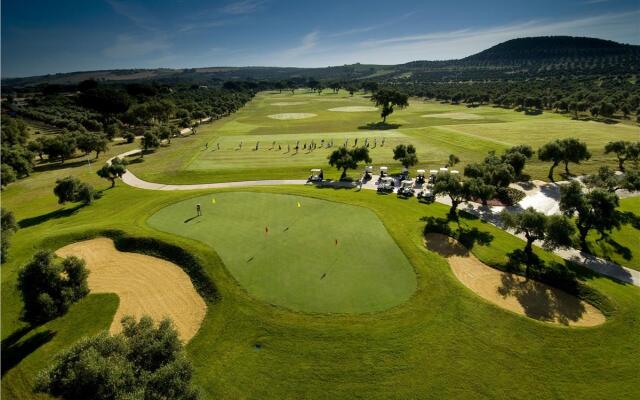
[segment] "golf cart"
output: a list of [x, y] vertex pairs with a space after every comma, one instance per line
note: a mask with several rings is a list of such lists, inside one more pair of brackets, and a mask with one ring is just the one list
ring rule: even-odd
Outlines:
[[363, 182], [368, 182], [372, 177], [373, 166], [366, 166], [365, 169], [363, 177]]
[[308, 183], [321, 182], [323, 181], [323, 173], [322, 169], [312, 169], [310, 170], [311, 174], [307, 181]]
[[421, 169], [419, 169], [415, 172], [417, 173], [416, 178], [416, 185], [423, 185], [425, 182], [425, 170]]
[[424, 188], [424, 189], [418, 192], [416, 196], [418, 199], [429, 204], [434, 202], [435, 200], [435, 196], [430, 189], [426, 188]]
[[409, 197], [413, 196], [414, 192], [415, 192], [413, 188], [413, 181], [411, 180], [403, 180], [401, 182], [397, 192], [398, 197]]
[[401, 173], [400, 177], [400, 181], [408, 180], [409, 178], [409, 172], [407, 168], [405, 167], [404, 167]]
[[384, 177], [388, 176], [388, 167], [384, 166], [381, 166], [380, 169], [380, 179], [384, 178]]
[[394, 182], [393, 178], [389, 177], [384, 177], [379, 180], [379, 181], [377, 189], [377, 192], [382, 193], [389, 193], [393, 192], [394, 188]]

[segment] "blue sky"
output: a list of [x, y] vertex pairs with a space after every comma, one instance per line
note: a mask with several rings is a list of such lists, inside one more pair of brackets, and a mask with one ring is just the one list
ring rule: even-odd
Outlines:
[[640, 45], [640, 0], [537, 0], [533, 1], [463, 0], [452, 1], [398, 0], [243, 0], [219, 1], [181, 0], [127, 1], [123, 0], [45, 1], [16, 0], [2, 2], [2, 76], [7, 77], [87, 70], [130, 68], [229, 66], [261, 65], [266, 66], [322, 66], [361, 63], [395, 64], [415, 60], [438, 60], [464, 57], [511, 38], [529, 36], [552, 35], [592, 36]]

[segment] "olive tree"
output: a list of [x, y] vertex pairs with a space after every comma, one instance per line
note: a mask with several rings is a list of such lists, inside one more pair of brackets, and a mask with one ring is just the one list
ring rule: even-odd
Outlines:
[[418, 160], [415, 147], [411, 144], [408, 145], [400, 144], [393, 149], [393, 159], [399, 161], [406, 169], [418, 163]]
[[500, 215], [503, 225], [507, 229], [511, 229], [517, 234], [523, 234], [526, 241], [524, 251], [526, 259], [526, 266], [525, 275], [529, 277], [529, 267], [533, 262], [534, 258], [532, 246], [535, 241], [542, 241], [544, 249], [551, 250], [560, 247], [570, 247], [572, 244], [572, 238], [575, 232], [575, 228], [571, 220], [564, 216], [548, 216], [530, 207], [521, 212], [511, 212], [506, 209], [502, 211]]
[[590, 230], [594, 229], [604, 236], [614, 228], [620, 228], [620, 216], [616, 209], [619, 204], [619, 200], [616, 194], [603, 189], [596, 188], [588, 192], [583, 191], [582, 185], [579, 182], [573, 181], [571, 183], [561, 186], [560, 210], [568, 217], [575, 217], [581, 245], [584, 250], [588, 250], [586, 239]]
[[92, 337], [82, 339], [56, 355], [51, 365], [40, 372], [36, 378], [35, 391], [67, 400], [86, 399], [104, 400], [121, 399], [159, 399], [196, 400], [200, 398], [199, 391], [192, 385], [193, 368], [186, 355], [173, 323], [168, 319], [163, 320], [156, 325], [150, 317], [144, 316], [138, 321], [128, 315], [121, 320], [123, 328], [121, 333], [112, 336], [105, 332]]
[[340, 170], [342, 170], [341, 179], [346, 179], [348, 169], [356, 169], [359, 163], [362, 162], [370, 163], [371, 161], [368, 150], [365, 146], [349, 149], [343, 146], [333, 151], [328, 157], [329, 164]]
[[6, 210], [5, 208], [1, 208], [1, 234], [0, 239], [1, 243], [0, 254], [1, 262], [4, 263], [7, 259], [7, 253], [10, 243], [10, 238], [19, 228], [16, 222], [14, 215], [11, 211]]
[[104, 165], [97, 171], [97, 175], [102, 178], [107, 179], [111, 181], [111, 187], [114, 187], [117, 178], [122, 178], [126, 170], [127, 161], [121, 158], [117, 157]]
[[451, 205], [449, 213], [450, 217], [456, 218], [457, 214], [456, 210], [459, 204], [466, 200], [468, 196], [468, 192], [462, 180], [460, 179], [459, 174], [453, 174], [444, 171], [436, 174], [435, 183], [432, 190], [434, 195], [444, 195], [449, 196], [452, 204]]
[[98, 194], [90, 184], [83, 182], [76, 178], [71, 176], [69, 176], [64, 178], [56, 180], [56, 184], [53, 190], [54, 193], [58, 199], [59, 204], [64, 204], [68, 202], [81, 202], [85, 204], [90, 204], [96, 196]]
[[376, 106], [381, 108], [381, 116], [383, 119], [382, 123], [386, 123], [386, 118], [394, 112], [394, 107], [403, 108], [408, 107], [408, 96], [405, 94], [393, 89], [380, 89], [371, 96], [371, 101], [375, 102]]
[[74, 256], [67, 257], [61, 260], [57, 259], [51, 251], [39, 251], [34, 256], [31, 261], [19, 270], [17, 285], [24, 303], [23, 319], [32, 323], [40, 323], [65, 314], [71, 304], [86, 296], [89, 292], [87, 281], [88, 272], [84, 261]]

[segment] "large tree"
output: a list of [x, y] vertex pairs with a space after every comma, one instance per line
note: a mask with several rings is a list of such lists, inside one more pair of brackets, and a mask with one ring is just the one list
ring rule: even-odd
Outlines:
[[18, 287], [24, 303], [23, 319], [32, 323], [40, 323], [64, 314], [68, 309], [70, 305], [88, 294], [89, 290], [87, 282], [88, 271], [84, 261], [74, 256], [70, 256], [61, 260], [56, 258], [51, 251], [39, 251], [28, 264], [18, 271]]
[[381, 89], [374, 93], [371, 97], [371, 101], [375, 102], [376, 106], [381, 108], [381, 116], [383, 119], [383, 123], [386, 123], [386, 117], [393, 113], [395, 107], [401, 108], [405, 108], [408, 104], [408, 96], [405, 94], [393, 89]]
[[80, 133], [76, 135], [77, 148], [87, 154], [95, 151], [96, 155], [96, 159], [98, 158], [100, 153], [108, 151], [108, 139], [104, 136], [100, 134], [94, 133]]
[[576, 219], [576, 226], [578, 230], [580, 239], [580, 244], [584, 250], [588, 250], [586, 239], [590, 230], [594, 229], [604, 236], [612, 229], [620, 227], [620, 216], [616, 209], [619, 204], [619, 200], [616, 194], [603, 189], [596, 188], [588, 192], [583, 191], [582, 185], [579, 182], [573, 181], [571, 183], [561, 186], [561, 190], [560, 209], [566, 216], [571, 217], [575, 215]]
[[330, 165], [335, 167], [340, 170], [342, 170], [341, 179], [346, 179], [348, 169], [356, 169], [359, 163], [362, 162], [370, 163], [371, 161], [368, 150], [365, 146], [349, 149], [343, 146], [331, 152], [328, 158]]
[[452, 174], [449, 172], [441, 172], [436, 175], [434, 187], [433, 188], [433, 195], [444, 195], [449, 196], [452, 204], [449, 213], [451, 217], [455, 218], [458, 215], [456, 211], [459, 204], [466, 200], [468, 196], [468, 192], [467, 188], [459, 176], [459, 174]]
[[35, 391], [44, 393], [67, 400], [86, 399], [104, 400], [123, 399], [156, 399], [195, 400], [199, 398], [199, 392], [191, 383], [193, 368], [186, 355], [177, 333], [171, 321], [166, 319], [156, 325], [150, 317], [142, 317], [139, 322], [129, 316], [122, 319], [123, 328], [121, 333], [111, 336], [105, 332], [93, 337], [82, 339], [55, 356], [52, 365], [39, 373], [36, 380]]
[[538, 149], [538, 156], [539, 160], [547, 162], [552, 162], [552, 165], [549, 170], [548, 177], [550, 181], [554, 182], [553, 173], [555, 168], [563, 161], [564, 153], [563, 149], [561, 145], [558, 140], [551, 142], [547, 143]]
[[560, 140], [563, 151], [563, 161], [565, 165], [565, 171], [567, 175], [570, 175], [569, 166], [568, 168], [569, 163], [581, 164], [579, 163], [586, 160], [591, 159], [591, 154], [588, 150], [586, 143], [582, 142], [575, 138], [566, 138]]
[[625, 167], [624, 163], [628, 160], [633, 161], [637, 161], [640, 151], [640, 142], [634, 143], [626, 141], [618, 140], [620, 141], [611, 141], [606, 144], [604, 149], [606, 154], [614, 153], [618, 160], [619, 171], [625, 172]]
[[529, 277], [529, 267], [532, 263], [534, 259], [532, 246], [535, 241], [542, 241], [544, 249], [551, 250], [560, 247], [570, 247], [572, 244], [572, 238], [575, 232], [575, 228], [572, 222], [567, 218], [563, 216], [548, 216], [530, 207], [521, 212], [511, 212], [506, 209], [502, 211], [500, 215], [503, 225], [507, 229], [512, 229], [517, 234], [524, 234], [526, 242], [524, 250], [526, 259], [526, 266], [525, 275]]
[[515, 177], [520, 177], [525, 166], [527, 160], [533, 156], [533, 151], [530, 145], [519, 145], [510, 148], [505, 151], [502, 156], [502, 160], [512, 166], [515, 173]]
[[117, 157], [104, 165], [97, 171], [97, 175], [102, 178], [107, 179], [111, 181], [111, 187], [114, 187], [117, 178], [122, 178], [126, 170], [127, 161], [121, 158]]
[[408, 145], [400, 144], [393, 149], [393, 159], [399, 161], [406, 169], [418, 163], [418, 160], [415, 147], [411, 144]]
[[578, 164], [582, 161], [587, 160], [591, 157], [591, 155], [587, 147], [586, 143], [582, 142], [575, 138], [565, 138], [556, 140], [543, 145], [538, 151], [538, 156], [541, 161], [550, 161], [553, 163], [548, 175], [550, 180], [553, 181], [553, 170], [560, 162], [564, 162], [566, 175], [570, 174], [568, 165], [572, 162]]

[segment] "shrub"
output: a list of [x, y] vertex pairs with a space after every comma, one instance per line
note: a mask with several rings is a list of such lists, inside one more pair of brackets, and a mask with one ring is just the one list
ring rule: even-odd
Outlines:
[[58, 354], [49, 368], [40, 372], [37, 376], [35, 390], [65, 399], [152, 399], [194, 400], [199, 398], [199, 392], [190, 384], [194, 369], [187, 359], [176, 331], [171, 321], [166, 319], [155, 326], [151, 317], [142, 317], [138, 323], [132, 316], [122, 318], [123, 332], [110, 337], [106, 332], [93, 337], [80, 340], [70, 348]]
[[69, 176], [62, 179], [57, 180], [53, 191], [58, 198], [59, 204], [64, 204], [67, 202], [81, 202], [85, 204], [90, 204], [94, 199], [99, 197], [94, 188], [89, 184], [81, 181], [74, 177]]
[[39, 251], [28, 264], [19, 271], [18, 278], [18, 287], [24, 303], [23, 319], [32, 323], [39, 323], [44, 322], [66, 313], [70, 305], [85, 296], [89, 293], [87, 282], [88, 271], [86, 269], [84, 261], [74, 256], [67, 257], [60, 261], [54, 259], [54, 254], [50, 251]]

